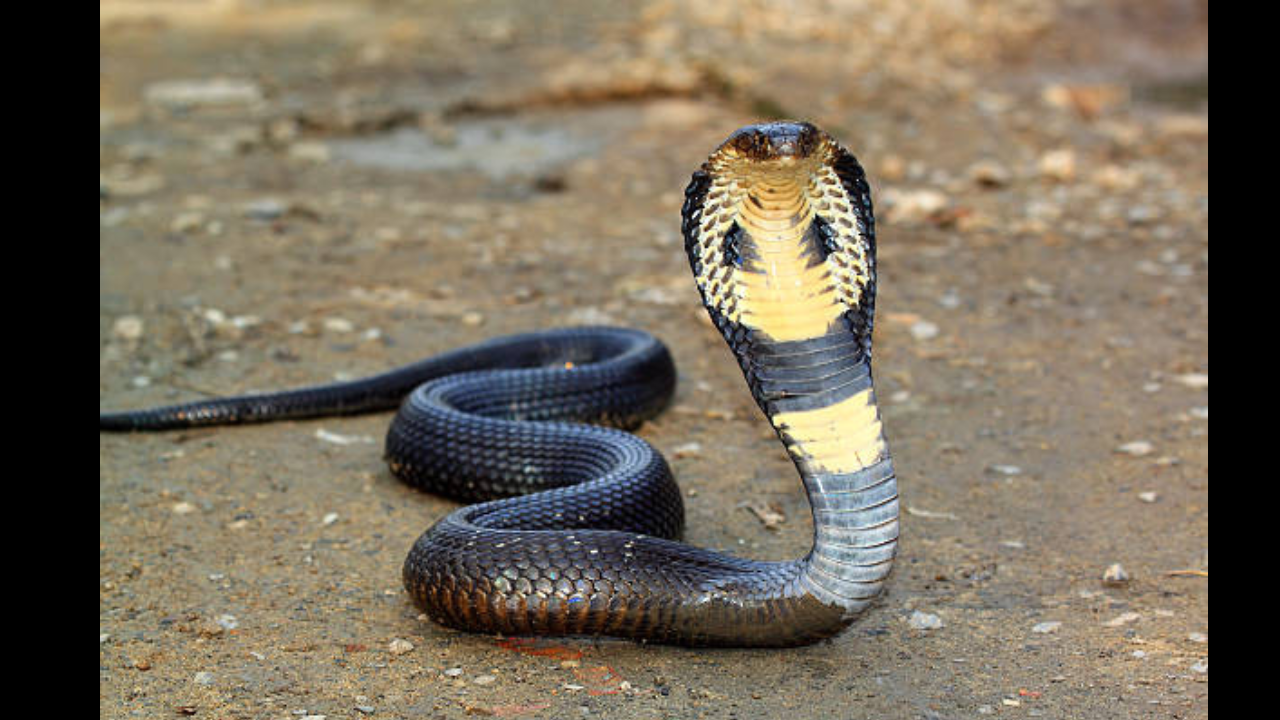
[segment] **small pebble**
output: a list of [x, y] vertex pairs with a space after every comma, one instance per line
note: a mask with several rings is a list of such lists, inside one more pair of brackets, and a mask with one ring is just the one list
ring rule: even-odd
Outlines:
[[1189, 634], [1187, 640], [1198, 643], [1207, 643], [1208, 640], [1207, 635], [1197, 632], [1193, 632]]
[[1206, 674], [1208, 670], [1208, 662], [1207, 659], [1205, 660], [1198, 661], [1189, 668], [1194, 672], [1200, 674]]
[[238, 330], [242, 330], [254, 327], [263, 323], [262, 319], [258, 316], [252, 315], [239, 315], [230, 319], [229, 324], [232, 329]]
[[1064, 182], [1072, 180], [1076, 173], [1076, 155], [1071, 149], [1061, 149], [1048, 152], [1041, 156], [1038, 161], [1038, 170], [1041, 176], [1048, 179]]
[[401, 638], [397, 638], [390, 641], [388, 649], [394, 655], [404, 655], [414, 650], [415, 646], [410, 642]]
[[951, 203], [950, 198], [942, 192], [931, 189], [906, 190], [890, 187], [881, 192], [882, 201], [886, 207], [887, 218], [894, 222], [916, 222], [928, 219], [946, 209]]
[[322, 525], [328, 526], [334, 524], [339, 518], [339, 514], [335, 512], [330, 512], [325, 515], [322, 520]]
[[1021, 475], [1022, 470], [1019, 466], [1013, 465], [996, 464], [988, 466], [988, 470], [1002, 475], [1011, 476]]
[[1090, 178], [1093, 183], [1105, 189], [1112, 190], [1130, 190], [1137, 186], [1142, 179], [1138, 172], [1113, 164], [1103, 166], [1093, 173]]
[[976, 185], [993, 188], [1006, 185], [1010, 181], [1011, 175], [1010, 171], [1002, 165], [992, 160], [981, 160], [971, 166], [968, 170], [968, 176]]
[[323, 326], [326, 331], [338, 333], [347, 333], [352, 332], [355, 328], [354, 324], [349, 320], [339, 317], [326, 318], [323, 322]]
[[697, 442], [689, 442], [676, 447], [672, 451], [672, 455], [676, 458], [690, 457], [699, 455], [703, 447]]
[[144, 325], [143, 320], [139, 317], [131, 315], [127, 315], [116, 319], [113, 325], [113, 334], [117, 337], [124, 340], [133, 341], [140, 339], [144, 331]]
[[1190, 388], [1197, 389], [1207, 389], [1208, 385], [1208, 377], [1207, 373], [1190, 373], [1173, 376], [1173, 381]]
[[184, 501], [172, 505], [172, 512], [179, 515], [189, 514], [196, 511], [196, 506], [188, 502]]
[[462, 668], [458, 667], [455, 667], [444, 670], [443, 673], [446, 677], [457, 677], [461, 676], [464, 672]]
[[1154, 450], [1153, 445], [1149, 442], [1140, 440], [1123, 444], [1114, 449], [1116, 452], [1136, 457], [1141, 457], [1149, 454]]
[[249, 202], [242, 207], [243, 215], [251, 219], [265, 221], [275, 220], [283, 216], [288, 210], [287, 204], [277, 199], [271, 198], [265, 198]]
[[1150, 491], [1138, 493], [1138, 499], [1145, 503], [1155, 503], [1158, 499], [1158, 494]]
[[1115, 563], [1106, 568], [1102, 577], [1103, 584], [1111, 586], [1122, 586], [1129, 582], [1130, 576], [1120, 563]]
[[910, 628], [920, 630], [931, 630], [943, 627], [943, 622], [939, 616], [934, 614], [918, 611], [914, 611], [908, 620], [908, 624]]
[[330, 443], [344, 446], [356, 443], [373, 444], [376, 442], [373, 437], [364, 435], [345, 435], [331, 432], [321, 428], [314, 433], [314, 437], [319, 440]]
[[213, 673], [205, 671], [195, 673], [194, 682], [199, 685], [208, 686], [214, 684], [214, 677]]
[[1063, 625], [1060, 621], [1047, 621], [1036, 624], [1032, 628], [1032, 632], [1041, 634], [1054, 633]]
[[910, 328], [910, 332], [913, 338], [918, 341], [925, 341], [935, 338], [939, 333], [939, 329], [937, 325], [926, 320], [919, 320], [912, 324]]
[[228, 614], [218, 615], [215, 621], [222, 628], [229, 630], [233, 630], [238, 628], [238, 619], [236, 616]]
[[197, 212], [185, 212], [177, 215], [170, 224], [171, 231], [178, 233], [187, 233], [197, 230], [204, 224], [205, 220], [203, 213]]
[[497, 676], [486, 674], [475, 677], [472, 681], [472, 683], [478, 685], [487, 685], [491, 684], [497, 680]]

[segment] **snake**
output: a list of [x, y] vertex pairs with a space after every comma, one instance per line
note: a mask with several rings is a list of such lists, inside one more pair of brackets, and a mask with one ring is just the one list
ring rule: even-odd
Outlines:
[[853, 623], [878, 598], [894, 566], [899, 530], [897, 482], [874, 392], [871, 363], [876, 278], [874, 217], [867, 176], [855, 157], [828, 133], [805, 121], [748, 124], [729, 135], [691, 176], [681, 208], [681, 232], [698, 293], [713, 325], [733, 351], [751, 393], [796, 467], [812, 512], [813, 542], [808, 554], [792, 561], [758, 561], [684, 543], [684, 500], [667, 461], [651, 444], [631, 432], [663, 410], [674, 396], [677, 374], [669, 348], [647, 331], [616, 327], [568, 327], [494, 338], [363, 379], [129, 411], [100, 412], [100, 431], [146, 431], [397, 410], [387, 434], [384, 453], [392, 475], [412, 486], [468, 503], [442, 517], [415, 541], [401, 571], [408, 597], [430, 620], [463, 631], [508, 636], [602, 636], [673, 645], [729, 647], [794, 647], [833, 637]]

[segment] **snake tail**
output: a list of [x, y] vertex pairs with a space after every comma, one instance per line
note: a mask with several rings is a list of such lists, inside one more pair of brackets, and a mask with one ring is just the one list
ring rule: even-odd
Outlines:
[[[602, 364], [607, 374], [605, 383], [617, 381], [619, 390], [607, 389], [600, 394], [606, 402], [595, 417], [579, 414], [585, 422], [596, 419], [623, 427], [635, 427], [661, 410], [674, 387], [674, 369], [667, 349], [650, 334], [626, 328], [584, 327], [549, 330], [498, 337], [474, 345], [453, 350], [373, 376], [295, 389], [231, 396], [138, 410], [100, 413], [100, 431], [158, 431], [199, 427], [273, 422], [283, 420], [371, 413], [397, 409], [413, 389], [431, 380], [480, 370], [530, 370], [533, 385], [559, 368]], [[574, 415], [573, 398], [543, 401], [540, 408], [521, 409], [529, 419], [549, 419], [557, 415]], [[647, 395], [634, 399], [626, 388], [638, 383], [654, 387]], [[573, 375], [575, 393], [583, 375]]]

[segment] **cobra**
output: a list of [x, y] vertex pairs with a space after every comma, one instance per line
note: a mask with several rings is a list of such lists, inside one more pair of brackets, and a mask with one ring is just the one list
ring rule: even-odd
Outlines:
[[814, 536], [811, 552], [794, 561], [754, 561], [684, 544], [682, 495], [665, 460], [650, 444], [628, 432], [663, 409], [675, 390], [675, 370], [667, 347], [645, 332], [616, 328], [561, 329], [497, 338], [365, 379], [265, 394], [231, 397], [145, 410], [100, 414], [100, 430], [152, 430], [399, 409], [385, 440], [391, 473], [412, 485], [471, 503], [440, 519], [415, 542], [402, 568], [404, 585], [413, 602], [438, 623], [469, 631], [515, 635], [598, 635], [694, 646], [796, 646], [833, 636], [851, 623], [876, 598], [891, 571], [898, 540], [898, 487], [876, 403], [870, 367], [876, 279], [874, 225], [869, 187], [858, 161], [829, 135], [808, 123], [782, 122], [747, 126], [733, 133], [694, 174], [685, 194], [681, 224], [690, 264], [706, 310], [736, 357], [751, 393], [795, 463], [812, 509]]

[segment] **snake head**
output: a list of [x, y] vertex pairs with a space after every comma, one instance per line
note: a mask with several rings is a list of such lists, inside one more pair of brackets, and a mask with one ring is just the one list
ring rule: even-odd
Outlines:
[[[715, 325], [730, 342], [749, 330], [759, 331], [780, 342], [818, 336], [828, 331], [839, 315], [859, 339], [864, 355], [869, 358], [875, 283], [875, 239], [870, 190], [859, 162], [829, 134], [809, 123], [788, 121], [753, 124], [738, 129], [725, 139], [690, 180], [682, 210], [682, 234], [696, 282]], [[799, 296], [784, 300], [784, 295], [798, 288]]]
[[722, 144], [720, 151], [729, 151], [748, 159], [758, 161], [776, 161], [788, 159], [804, 159], [810, 157], [823, 141], [825, 134], [812, 124], [805, 122], [782, 121], [749, 125], [738, 129]]

